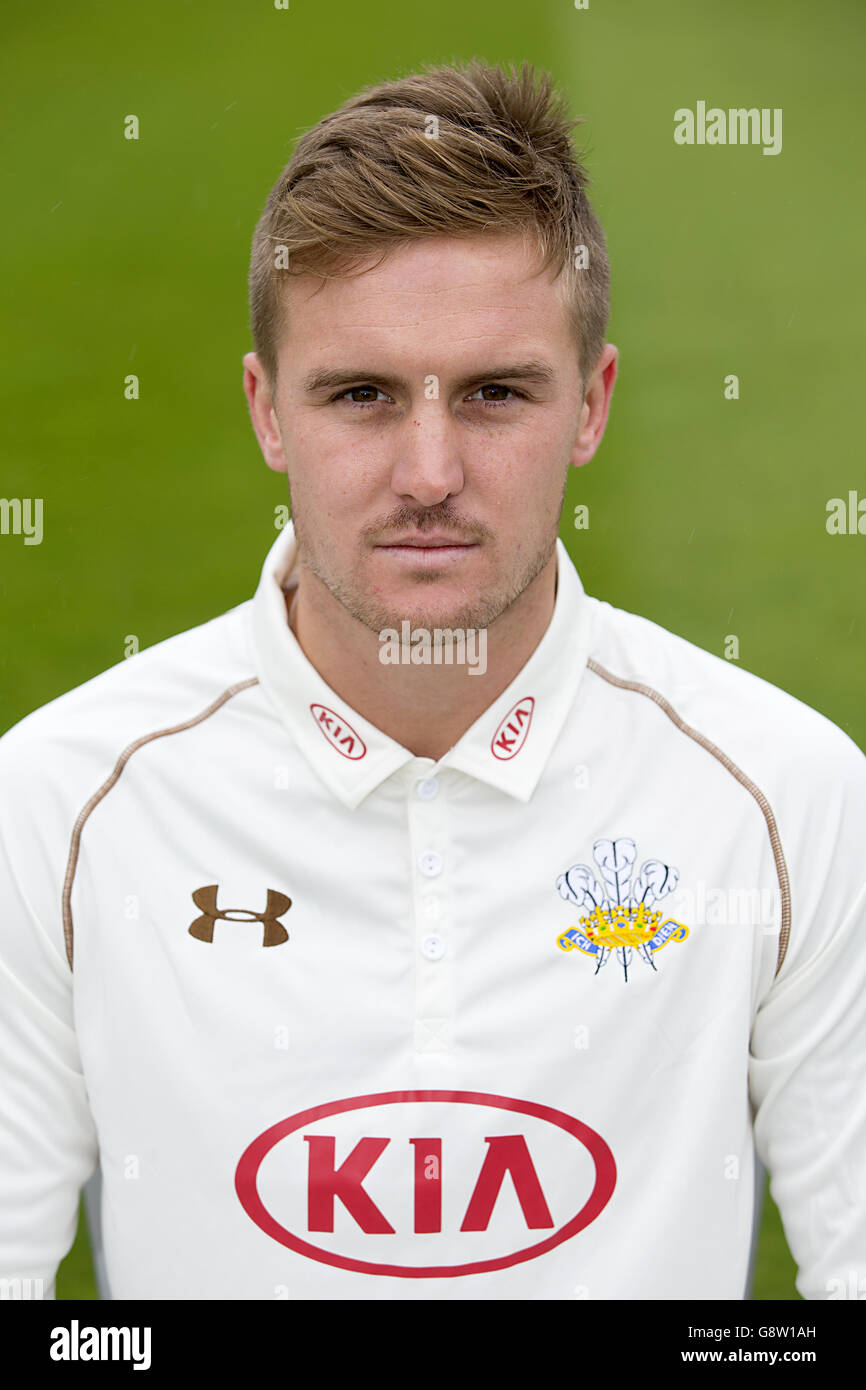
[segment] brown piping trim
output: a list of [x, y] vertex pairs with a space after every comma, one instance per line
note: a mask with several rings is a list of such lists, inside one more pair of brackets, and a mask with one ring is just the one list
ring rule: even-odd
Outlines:
[[62, 916], [67, 958], [71, 971], [73, 966], [73, 926], [71, 912], [71, 896], [78, 859], [81, 834], [84, 826], [91, 813], [117, 782], [126, 764], [133, 753], [149, 742], [162, 737], [184, 731], [205, 720], [237, 693], [258, 683], [258, 677], [252, 677], [227, 688], [205, 709], [198, 715], [182, 723], [144, 735], [127, 746], [119, 756], [111, 774], [85, 805], [79, 814], [73, 828], [62, 896]]
[[601, 677], [616, 686], [638, 692], [653, 700], [667, 715], [677, 727], [713, 755], [755, 798], [765, 818], [773, 851], [781, 898], [781, 925], [776, 972], [777, 976], [784, 960], [789, 940], [791, 917], [791, 899], [789, 877], [776, 821], [766, 796], [721, 749], [683, 720], [666, 698], [650, 686], [616, 677], [592, 658], [588, 658], [587, 665]]

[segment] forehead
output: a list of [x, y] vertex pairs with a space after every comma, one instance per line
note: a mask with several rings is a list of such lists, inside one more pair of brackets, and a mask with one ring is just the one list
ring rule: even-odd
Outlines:
[[467, 354], [498, 353], [554, 356], [574, 350], [573, 335], [564, 297], [562, 279], [549, 267], [542, 272], [535, 240], [513, 233], [464, 238], [436, 237], [420, 239], [390, 250], [378, 266], [373, 258], [360, 273], [328, 279], [311, 275], [287, 277], [284, 292], [284, 325], [280, 348], [281, 366], [294, 376], [311, 366], [363, 352], [399, 355], [402, 368], [416, 361], [421, 368], [434, 362], [465, 360]]

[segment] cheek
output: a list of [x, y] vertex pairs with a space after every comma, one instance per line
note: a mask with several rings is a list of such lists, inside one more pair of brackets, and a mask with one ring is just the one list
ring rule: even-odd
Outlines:
[[525, 509], [537, 513], [545, 513], [560, 504], [570, 446], [556, 430], [527, 429], [517, 437], [513, 430], [505, 437], [489, 436], [484, 448], [476, 451], [467, 471], [471, 490], [504, 516]]
[[309, 511], [332, 515], [351, 513], [357, 515], [359, 506], [376, 497], [387, 484], [387, 472], [382, 468], [381, 461], [356, 446], [340, 445], [322, 431], [309, 431], [306, 437], [294, 436], [288, 455], [288, 479], [293, 498]]

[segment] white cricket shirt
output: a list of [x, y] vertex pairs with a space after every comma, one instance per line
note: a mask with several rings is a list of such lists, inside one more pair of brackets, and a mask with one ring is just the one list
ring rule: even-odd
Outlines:
[[124, 661], [27, 716], [0, 740], [0, 1277], [52, 1281], [74, 1235], [79, 1190], [100, 1161], [105, 1264], [115, 1299], [742, 1299], [753, 1218], [754, 1145], [768, 1168], [806, 1299], [835, 1297], [866, 1279], [866, 757], [840, 729], [784, 692], [647, 621], [587, 595], [561, 541], [555, 615], [515, 681], [438, 763], [414, 756], [340, 700], [303, 656], [287, 622], [284, 594], [295, 551], [291, 525], [274, 541], [253, 600]]

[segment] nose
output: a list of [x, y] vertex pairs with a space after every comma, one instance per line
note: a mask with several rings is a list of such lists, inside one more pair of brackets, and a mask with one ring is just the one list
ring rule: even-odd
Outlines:
[[461, 492], [465, 485], [463, 463], [455, 431], [455, 424], [440, 404], [426, 401], [409, 415], [393, 441], [396, 454], [391, 477], [392, 490], [403, 499], [410, 499], [425, 507], [432, 507]]

